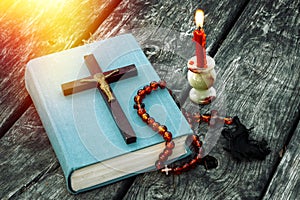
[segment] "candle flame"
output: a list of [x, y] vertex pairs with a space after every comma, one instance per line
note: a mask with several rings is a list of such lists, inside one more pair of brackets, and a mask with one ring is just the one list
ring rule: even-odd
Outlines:
[[201, 27], [201, 28], [203, 27], [204, 19], [204, 11], [200, 9], [197, 9], [195, 15], [195, 22], [197, 27]]

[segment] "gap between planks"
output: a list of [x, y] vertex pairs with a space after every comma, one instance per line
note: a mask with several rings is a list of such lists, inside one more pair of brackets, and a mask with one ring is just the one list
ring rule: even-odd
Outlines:
[[298, 108], [298, 112], [296, 118], [296, 119], [293, 124], [291, 130], [288, 135], [287, 139], [284, 144], [282, 148], [282, 155], [279, 156], [275, 164], [273, 169], [272, 170], [268, 180], [259, 198], [259, 199], [263, 199], [265, 197], [271, 182], [272, 182], [273, 179], [276, 178], [275, 175], [281, 162], [283, 157], [284, 157], [286, 153], [286, 149], [291, 142], [292, 142], [291, 139], [296, 134], [296, 130], [298, 126], [299, 124], [300, 126], [300, 111]]

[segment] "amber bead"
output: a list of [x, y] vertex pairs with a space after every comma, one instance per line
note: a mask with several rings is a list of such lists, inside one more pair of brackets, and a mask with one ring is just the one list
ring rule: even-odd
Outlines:
[[162, 135], [167, 131], [167, 127], [163, 125], [160, 125], [158, 128], [158, 132], [161, 136]]
[[182, 173], [182, 168], [180, 167], [176, 167], [176, 169], [175, 167], [173, 171], [175, 175], [176, 173], [178, 175]]
[[166, 143], [166, 148], [168, 149], [172, 149], [176, 146], [175, 145], [174, 141], [171, 141]]
[[159, 126], [161, 125], [157, 122], [155, 122], [151, 125], [153, 126], [151, 127], [153, 131], [157, 131]]
[[148, 85], [146, 85], [143, 89], [143, 91], [144, 89], [146, 94], [150, 94], [152, 90], [152, 88]]
[[156, 90], [157, 89], [159, 85], [156, 81], [152, 81], [150, 84], [151, 88], [154, 90]]
[[141, 96], [137, 95], [134, 97], [134, 99], [135, 103], [139, 104], [143, 101], [142, 100]]
[[201, 121], [205, 122], [209, 122], [211, 117], [210, 115], [202, 115], [201, 117]]
[[193, 144], [197, 147], [200, 148], [202, 146], [202, 142], [199, 140], [197, 142], [196, 140]]
[[224, 123], [228, 125], [234, 124], [233, 123], [233, 122], [232, 118], [224, 118]]
[[164, 131], [163, 137], [166, 142], [170, 142], [172, 139], [172, 134], [170, 132], [166, 131], [165, 133]]
[[141, 89], [137, 91], [137, 95], [141, 96], [142, 98], [145, 97], [146, 94], [145, 90]]
[[164, 163], [162, 161], [158, 160], [157, 160], [155, 164], [156, 168], [158, 169], [162, 169], [164, 167]]
[[172, 153], [172, 149], [165, 148], [163, 151], [163, 155], [164, 153], [166, 157], [167, 155], [167, 157], [171, 155]]
[[161, 79], [158, 83], [159, 87], [162, 89], [164, 89], [165, 88], [167, 84], [166, 85], [166, 81], [162, 80]]
[[147, 113], [143, 113], [145, 114], [141, 114], [143, 115], [141, 116], [143, 121], [146, 122], [147, 122], [148, 118], [149, 118], [149, 114]]
[[142, 116], [145, 112], [146, 114], [146, 110], [143, 108], [139, 108], [137, 112], [139, 116]]
[[168, 158], [168, 156], [163, 153], [160, 153], [159, 155], [159, 159], [161, 162], [165, 162]]
[[186, 163], [182, 166], [182, 170], [185, 171], [189, 170], [190, 166], [188, 163]]
[[150, 117], [149, 117], [147, 121], [147, 124], [153, 126], [151, 125], [155, 122], [154, 118]]
[[189, 162], [189, 164], [192, 168], [193, 167], [197, 164], [198, 161], [197, 158], [195, 158], [193, 159]]
[[199, 140], [199, 136], [194, 134], [194, 135], [191, 136], [194, 143], [195, 142]]

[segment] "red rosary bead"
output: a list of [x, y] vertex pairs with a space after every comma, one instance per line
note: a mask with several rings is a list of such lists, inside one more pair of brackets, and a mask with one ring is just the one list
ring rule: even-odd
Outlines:
[[142, 116], [145, 112], [146, 114], [146, 110], [143, 108], [139, 108], [137, 112], [139, 116]]
[[164, 154], [164, 153], [160, 153], [159, 158], [159, 159], [161, 162], [165, 162], [168, 158], [169, 157]]
[[198, 161], [195, 157], [194, 159], [192, 159], [189, 163], [189, 164], [191, 167], [195, 167]]
[[149, 117], [147, 121], [147, 124], [151, 126], [152, 126], [155, 121], [154, 118], [150, 117]]
[[165, 148], [163, 151], [163, 154], [168, 157], [172, 154], [172, 150], [170, 149]]
[[193, 144], [195, 144], [193, 145], [199, 148], [202, 146], [202, 142], [199, 140], [195, 141], [194, 142]]
[[202, 115], [201, 117], [201, 121], [209, 123], [208, 122], [210, 121], [211, 117], [210, 115]]
[[172, 139], [172, 134], [170, 132], [166, 131], [165, 133], [164, 131], [163, 137], [166, 142], [170, 142]]
[[157, 122], [155, 122], [153, 123], [151, 129], [152, 127], [152, 130], [156, 132], [158, 129], [158, 127], [161, 125]]
[[149, 114], [147, 113], [143, 113], [145, 114], [141, 114], [143, 115], [141, 116], [143, 121], [146, 122], [147, 122], [148, 118], [149, 118]]
[[134, 97], [134, 99], [135, 103], [139, 104], [143, 101], [142, 100], [141, 96], [137, 95]]
[[177, 167], [173, 169], [174, 174], [178, 175], [182, 173], [182, 168], [181, 167]]
[[155, 164], [156, 168], [159, 169], [163, 168], [164, 167], [164, 163], [162, 161], [158, 160], [157, 160]]
[[164, 89], [166, 86], [166, 81], [162, 80], [161, 79], [158, 83], [159, 87], [162, 89]]
[[167, 127], [163, 125], [161, 125], [158, 127], [158, 131], [160, 135], [162, 135], [167, 131]]
[[182, 171], [187, 171], [190, 167], [191, 166], [187, 163], [185, 163], [182, 167]]
[[224, 120], [225, 124], [230, 125], [234, 124], [233, 123], [233, 122], [232, 118], [229, 118], [228, 117], [224, 118]]
[[152, 90], [152, 88], [148, 85], [147, 85], [142, 89], [144, 89], [146, 94], [150, 94]]
[[176, 146], [175, 145], [174, 141], [171, 141], [166, 143], [166, 148], [171, 149], [172, 149]]
[[145, 90], [141, 89], [137, 91], [137, 95], [142, 96], [140, 97], [144, 98], [146, 94]]
[[151, 88], [154, 90], [156, 90], [158, 88], [159, 84], [155, 81], [154, 81], [150, 83]]

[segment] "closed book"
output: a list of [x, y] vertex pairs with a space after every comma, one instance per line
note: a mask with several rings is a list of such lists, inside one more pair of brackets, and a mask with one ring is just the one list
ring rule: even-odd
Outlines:
[[[125, 34], [116, 37], [88, 44], [71, 49], [37, 58], [28, 62], [25, 74], [26, 87], [31, 97], [62, 168], [66, 178], [67, 186], [70, 192], [76, 193], [103, 186], [134, 175], [156, 169], [154, 163], [164, 148], [165, 143], [161, 136], [155, 132], [141, 120], [134, 108], [134, 97], [139, 89], [153, 81], [159, 81], [159, 77], [146, 57], [134, 37], [130, 34]], [[62, 91], [62, 84], [91, 76], [83, 56], [93, 54], [103, 72], [131, 65], [136, 65], [137, 75], [111, 83], [111, 89], [136, 135], [136, 142], [126, 145], [112, 114], [113, 108], [108, 107], [97, 88], [93, 88], [66, 96]], [[190, 154], [185, 144], [185, 139], [192, 131], [189, 125], [167, 90], [159, 89], [147, 96], [144, 100], [148, 114], [161, 124], [166, 125], [173, 136], [175, 147], [169, 160], [173, 161]]]

